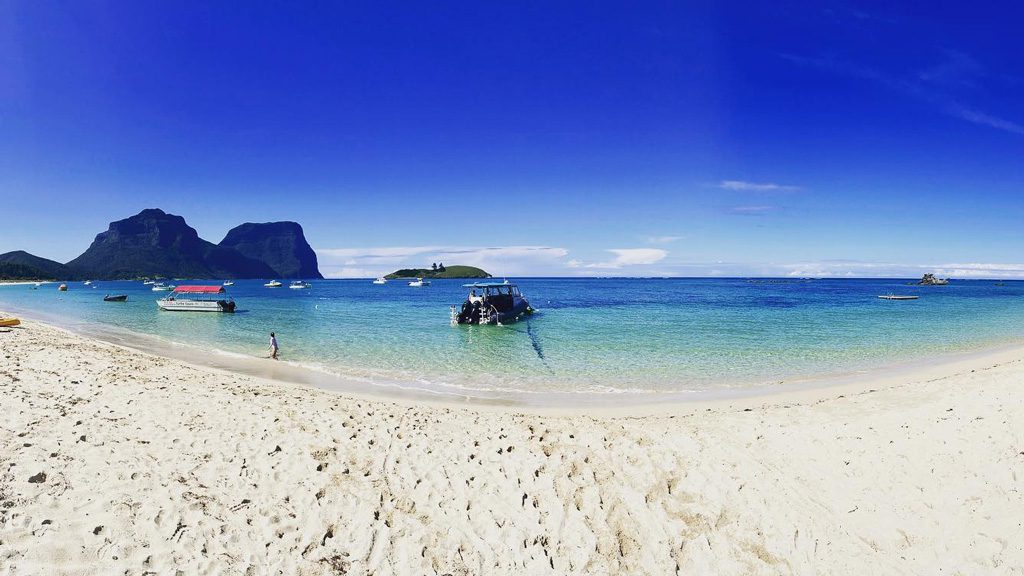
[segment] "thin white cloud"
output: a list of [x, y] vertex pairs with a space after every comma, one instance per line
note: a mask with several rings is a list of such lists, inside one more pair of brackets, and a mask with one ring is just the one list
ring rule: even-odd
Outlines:
[[934, 266], [938, 275], [963, 278], [1024, 278], [1024, 264], [1000, 263], [952, 263]]
[[608, 249], [607, 252], [612, 253], [615, 257], [609, 261], [589, 263], [584, 263], [577, 260], [573, 260], [568, 263], [569, 267], [599, 269], [616, 269], [628, 266], [650, 265], [659, 262], [667, 257], [668, 253], [666, 250], [653, 248], [629, 248], [627, 249]]
[[950, 113], [967, 121], [977, 124], [987, 126], [1012, 133], [1024, 135], [1024, 126], [1015, 122], [987, 114], [983, 112], [952, 103], [949, 108]]
[[735, 206], [728, 209], [729, 214], [751, 216], [757, 216], [765, 214], [775, 210], [778, 207], [767, 205], [748, 205], [744, 206]]
[[492, 247], [427, 245], [429, 246], [405, 246], [350, 248], [322, 248], [316, 250], [326, 276], [337, 278], [354, 277], [363, 278], [386, 274], [400, 268], [427, 267], [436, 262], [451, 265], [464, 265], [477, 266], [497, 275], [517, 275], [555, 272], [565, 268], [564, 258], [569, 254], [565, 248], [542, 246], [514, 246]]
[[722, 180], [715, 186], [721, 189], [735, 191], [764, 192], [790, 192], [800, 190], [798, 186], [784, 185], [773, 183], [760, 183], [738, 180]]
[[676, 235], [664, 235], [662, 236], [648, 236], [646, 239], [647, 243], [652, 244], [667, 244], [675, 242], [681, 240], [685, 238], [684, 236]]
[[962, 103], [960, 98], [954, 96], [952, 90], [956, 84], [971, 86], [983, 77], [981, 66], [966, 55], [953, 51], [947, 51], [946, 59], [936, 66], [908, 77], [904, 74], [893, 74], [868, 66], [863, 66], [846, 61], [829, 58], [816, 58], [785, 54], [781, 57], [799, 66], [815, 68], [846, 76], [872, 81], [931, 105], [947, 115], [973, 123], [1024, 136], [1024, 125], [977, 109]]
[[827, 260], [823, 261], [783, 264], [778, 267], [785, 275], [793, 277], [917, 277], [925, 273], [934, 273], [941, 277], [964, 278], [1024, 278], [1024, 264], [1006, 263], [956, 263], [934, 264], [911, 264], [887, 262], [866, 262], [846, 260]]

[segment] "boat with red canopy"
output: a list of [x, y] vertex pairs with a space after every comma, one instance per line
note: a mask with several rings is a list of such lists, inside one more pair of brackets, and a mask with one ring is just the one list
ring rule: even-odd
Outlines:
[[173, 311], [189, 311], [222, 312], [230, 313], [235, 311], [236, 304], [231, 297], [227, 295], [223, 286], [206, 286], [197, 285], [193, 286], [177, 286], [167, 297], [157, 300], [157, 304], [162, 310]]

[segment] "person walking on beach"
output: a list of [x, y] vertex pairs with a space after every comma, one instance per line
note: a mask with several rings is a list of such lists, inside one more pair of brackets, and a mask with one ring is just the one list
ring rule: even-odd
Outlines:
[[277, 359], [278, 350], [279, 350], [278, 344], [275, 333], [271, 331], [270, 336], [270, 358]]

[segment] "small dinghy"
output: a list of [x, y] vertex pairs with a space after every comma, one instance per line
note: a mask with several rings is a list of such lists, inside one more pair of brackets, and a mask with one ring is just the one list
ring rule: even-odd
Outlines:
[[103, 300], [107, 302], [125, 302], [129, 296], [125, 295], [105, 295]]
[[898, 295], [890, 294], [888, 295], [880, 295], [877, 297], [881, 299], [892, 300], [915, 300], [920, 297], [913, 295]]

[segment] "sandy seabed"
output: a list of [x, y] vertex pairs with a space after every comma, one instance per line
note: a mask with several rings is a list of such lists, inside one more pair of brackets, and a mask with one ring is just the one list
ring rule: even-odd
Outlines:
[[1024, 574], [1024, 350], [1015, 349], [849, 386], [730, 400], [612, 409], [524, 413], [515, 407], [461, 407], [353, 396], [199, 367], [86, 338], [31, 320], [0, 336], [0, 574], [190, 575], [195, 574], [410, 574]]

